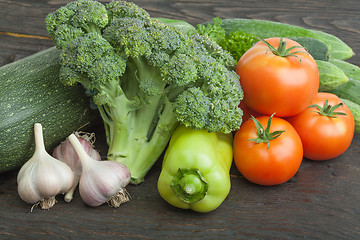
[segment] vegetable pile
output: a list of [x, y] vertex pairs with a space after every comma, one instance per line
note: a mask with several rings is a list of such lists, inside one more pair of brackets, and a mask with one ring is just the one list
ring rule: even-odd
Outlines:
[[[35, 139], [31, 159], [23, 144], [16, 145], [16, 154], [9, 154], [1, 149], [1, 158], [12, 156], [11, 168], [5, 160], [1, 159], [0, 171], [5, 171], [18, 166], [18, 195], [26, 202], [47, 210], [56, 203], [55, 195], [65, 194], [65, 201], [70, 202], [78, 184], [81, 199], [88, 205], [94, 207], [107, 203], [115, 208], [130, 200], [130, 195], [125, 188], [129, 183], [140, 184], [156, 161], [164, 154], [157, 186], [160, 196], [167, 202], [175, 207], [202, 212], [212, 211], [219, 207], [229, 194], [231, 186], [229, 171], [233, 160], [240, 173], [248, 180], [257, 184], [270, 186], [284, 183], [296, 174], [304, 157], [316, 161], [336, 158], [346, 151], [352, 141], [354, 133], [360, 131], [360, 69], [345, 61], [354, 54], [351, 48], [335, 36], [321, 32], [284, 24], [260, 20], [215, 18], [210, 22], [193, 26], [186, 21], [151, 17], [145, 10], [130, 2], [115, 1], [105, 4], [92, 0], [79, 0], [69, 3], [48, 15], [45, 22], [48, 32], [56, 47], [26, 59], [25, 64], [36, 60], [35, 71], [43, 85], [57, 83], [61, 88], [43, 96], [42, 102], [55, 96], [57, 101], [70, 103], [68, 112], [57, 115], [60, 125], [64, 124], [73, 132], [62, 132], [63, 126], [56, 130], [56, 120], [29, 116], [26, 120], [34, 126], [35, 137], [29, 133], [29, 126], [23, 126], [28, 143]], [[86, 120], [90, 122], [100, 116], [103, 121], [108, 147], [107, 160], [102, 160], [88, 134], [80, 135], [74, 132], [82, 125], [74, 125], [82, 108], [70, 107], [74, 96], [88, 102], [93, 110], [86, 109]], [[22, 63], [13, 63], [12, 68], [2, 66], [0, 73], [7, 83], [19, 80], [33, 84], [36, 74], [26, 80], [24, 76], [10, 77], [9, 70], [18, 72]], [[0, 107], [20, 119], [29, 106], [15, 110], [1, 101]], [[20, 126], [19, 122], [2, 121], [2, 127], [10, 126], [8, 133]], [[51, 145], [53, 152], [52, 156], [46, 152], [45, 141], [57, 142], [57, 147]], [[43, 110], [35, 109], [35, 113]]]

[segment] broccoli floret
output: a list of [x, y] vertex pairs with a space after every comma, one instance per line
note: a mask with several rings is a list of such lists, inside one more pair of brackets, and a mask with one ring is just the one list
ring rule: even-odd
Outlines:
[[112, 1], [105, 6], [91, 0], [80, 0], [68, 4], [48, 16], [46, 23], [50, 34], [61, 51], [61, 65], [60, 78], [63, 83], [69, 85], [81, 83], [87, 92], [92, 93], [93, 99], [104, 122], [108, 146], [108, 159], [124, 163], [130, 170], [132, 177], [132, 183], [137, 184], [143, 181], [145, 175], [162, 153], [177, 125], [182, 124], [195, 129], [205, 129], [209, 131], [220, 131], [226, 133], [236, 130], [241, 126], [242, 112], [238, 106], [243, 96], [238, 76], [234, 71], [235, 60], [215, 42], [208, 37], [195, 34], [190, 35], [178, 29], [151, 18], [147, 12], [133, 3], [121, 1]]
[[52, 37], [56, 46], [60, 49], [64, 47], [73, 40], [87, 33], [94, 32], [101, 34], [101, 30], [109, 23], [107, 10], [104, 5], [99, 2], [91, 0], [79, 0], [77, 1], [71, 2], [52, 13], [48, 14], [46, 21], [46, 27], [50, 37]]
[[118, 18], [125, 18], [127, 17], [139, 19], [146, 20], [150, 19], [150, 15], [144, 9], [140, 8], [135, 4], [131, 2], [119, 1], [112, 1], [106, 5], [106, 7], [108, 11], [108, 15], [110, 20]]

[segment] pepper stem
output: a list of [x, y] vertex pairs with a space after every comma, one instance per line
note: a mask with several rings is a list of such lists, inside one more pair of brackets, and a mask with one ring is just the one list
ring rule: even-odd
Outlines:
[[205, 178], [199, 169], [193, 168], [187, 168], [183, 169], [179, 168], [171, 184], [171, 186], [175, 192], [178, 197], [183, 201], [187, 203], [193, 203], [199, 201], [205, 197], [207, 193], [208, 189], [208, 184]]

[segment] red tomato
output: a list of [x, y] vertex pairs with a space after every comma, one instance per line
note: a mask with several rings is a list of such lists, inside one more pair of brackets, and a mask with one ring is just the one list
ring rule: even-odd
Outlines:
[[[262, 185], [276, 185], [286, 182], [294, 176], [300, 167], [303, 157], [303, 150], [301, 140], [295, 129], [284, 119], [273, 117], [270, 127], [269, 132], [282, 131], [281, 135], [276, 138], [269, 141], [269, 145], [265, 142], [258, 143], [249, 139], [254, 139], [258, 138], [257, 128], [252, 118], [246, 121], [235, 134], [233, 148], [234, 146], [234, 161], [241, 174], [248, 180], [254, 183]], [[263, 116], [256, 118], [263, 127], [267, 125], [270, 117], [266, 116]]]
[[352, 141], [354, 133], [355, 124], [353, 116], [349, 109], [336, 95], [329, 93], [318, 93], [311, 103], [311, 105], [317, 105], [323, 108], [326, 100], [327, 100], [329, 105], [328, 108], [341, 103], [344, 104], [333, 111], [347, 114], [345, 115], [335, 115], [331, 117], [320, 114], [318, 108], [314, 106], [308, 108], [301, 113], [288, 119], [289, 122], [294, 126], [302, 140], [304, 151], [304, 157], [313, 160], [326, 160], [334, 158], [345, 152], [350, 145]]
[[[264, 43], [260, 41], [247, 51], [239, 60], [236, 69], [237, 74], [240, 76], [240, 80], [244, 93], [244, 100], [247, 106], [263, 115], [269, 115], [276, 113], [276, 117], [282, 117], [291, 116], [299, 113], [307, 107], [318, 91], [319, 85], [319, 77], [317, 65], [312, 56], [301, 47], [296, 47], [288, 51], [294, 55], [284, 57], [276, 55]], [[280, 38], [271, 38], [264, 40], [274, 47], [279, 46]], [[286, 48], [290, 48], [296, 46], [301, 46], [296, 42], [289, 39], [283, 39], [286, 44]]]

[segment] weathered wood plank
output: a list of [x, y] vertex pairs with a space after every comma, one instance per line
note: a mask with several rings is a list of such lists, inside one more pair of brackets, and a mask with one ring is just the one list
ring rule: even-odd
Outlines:
[[[133, 2], [146, 9], [154, 17], [166, 17], [178, 19], [183, 19], [195, 25], [196, 24], [208, 21], [217, 16], [225, 18], [232, 18], [236, 17], [245, 18], [251, 18], [276, 21], [324, 31], [339, 37], [351, 47], [355, 50], [360, 49], [360, 43], [357, 39], [360, 32], [360, 20], [359, 16], [360, 8], [359, 4], [355, 0], [335, 1], [311, 1], [307, 0], [295, 1], [287, 1], [283, 0], [277, 1], [235, 1], [231, 0], [215, 1], [207, 1], [203, 0], [197, 1], [172, 1], [156, 0], [152, 1], [142, 0], [134, 0]], [[8, 1], [0, 1], [0, 13], [1, 19], [0, 28], [0, 32], [10, 32], [26, 34], [38, 36], [47, 36], [44, 20], [47, 14], [55, 10], [70, 0], [48, 1], [10, 0]], [[350, 61], [354, 63], [360, 64], [360, 57], [358, 55], [353, 57]], [[0, 35], [0, 42], [4, 42], [3, 35]], [[26, 43], [22, 46], [26, 47]]]

